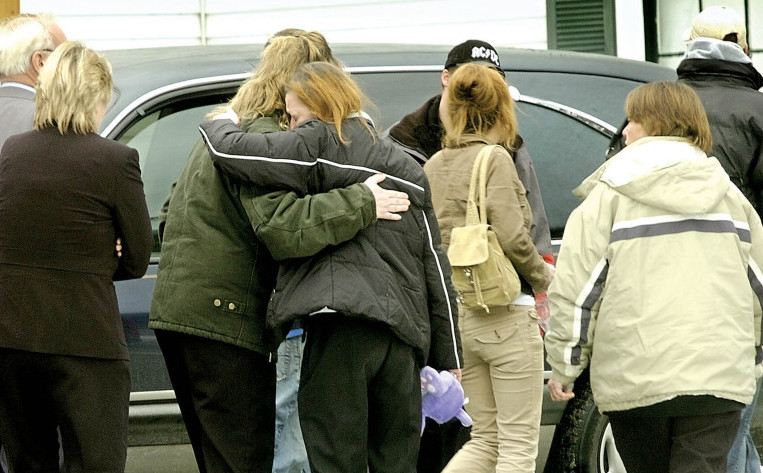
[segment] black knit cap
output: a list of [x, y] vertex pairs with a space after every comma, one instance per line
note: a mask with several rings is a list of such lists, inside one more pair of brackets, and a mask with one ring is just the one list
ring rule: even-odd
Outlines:
[[445, 66], [445, 69], [471, 62], [480, 63], [491, 67], [495, 69], [505, 76], [505, 74], [500, 65], [500, 60], [497, 52], [493, 46], [486, 42], [478, 40], [468, 40], [453, 47], [448, 54]]

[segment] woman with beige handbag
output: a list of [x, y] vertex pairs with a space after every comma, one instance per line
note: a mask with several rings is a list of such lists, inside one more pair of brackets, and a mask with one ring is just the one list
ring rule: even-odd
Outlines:
[[[533, 294], [545, 292], [554, 274], [553, 267], [544, 262], [533, 244], [529, 233], [532, 217], [525, 193], [508, 150], [517, 132], [514, 104], [504, 78], [497, 72], [478, 64], [466, 64], [456, 70], [443, 94], [441, 106], [446, 108], [443, 122], [446, 132], [444, 149], [431, 158], [424, 167], [432, 187], [432, 199], [442, 234], [443, 245], [448, 249], [454, 272], [454, 284], [460, 287], [459, 320], [464, 358], [462, 385], [470, 402], [466, 407], [474, 421], [470, 440], [453, 458], [443, 472], [534, 472], [540, 424], [543, 381], [543, 343], [538, 329]], [[487, 271], [495, 275], [514, 269], [521, 283], [521, 293], [512, 292], [510, 274], [488, 289], [485, 277], [479, 278], [482, 262], [488, 259], [491, 232], [503, 253], [494, 261], [507, 269]]]

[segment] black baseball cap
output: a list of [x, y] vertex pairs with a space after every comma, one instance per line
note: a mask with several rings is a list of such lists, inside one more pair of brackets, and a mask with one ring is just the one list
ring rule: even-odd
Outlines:
[[498, 71], [505, 76], [505, 74], [500, 65], [499, 55], [493, 46], [486, 42], [479, 40], [468, 40], [453, 47], [448, 54], [445, 65], [445, 69], [471, 62], [484, 64]]

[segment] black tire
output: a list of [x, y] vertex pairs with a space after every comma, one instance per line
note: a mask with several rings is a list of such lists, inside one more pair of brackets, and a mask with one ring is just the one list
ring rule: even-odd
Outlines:
[[545, 473], [611, 473], [624, 472], [619, 457], [615, 451], [608, 418], [600, 413], [594, 402], [587, 369], [575, 382], [574, 389], [575, 397], [568, 402], [561, 420], [556, 428], [544, 470]]

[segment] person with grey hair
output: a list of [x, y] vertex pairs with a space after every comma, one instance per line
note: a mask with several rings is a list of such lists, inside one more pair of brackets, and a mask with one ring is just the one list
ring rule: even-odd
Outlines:
[[[763, 85], [763, 77], [753, 65], [749, 55], [744, 18], [733, 9], [721, 6], [712, 6], [706, 8], [694, 19], [685, 56], [677, 68], [678, 80], [693, 88], [699, 96], [706, 111], [712, 135], [712, 155], [717, 158], [734, 183], [751, 203], [760, 216], [763, 209], [763, 95], [759, 91]], [[740, 427], [734, 444], [728, 456], [728, 473], [760, 472], [760, 458], [750, 432], [750, 424], [761, 390], [761, 378], [758, 378], [755, 398], [742, 410]]]
[[40, 70], [50, 54], [58, 45], [66, 41], [66, 36], [51, 15], [44, 14], [23, 14], [4, 20], [0, 25], [0, 148], [9, 136], [31, 130], [33, 126], [35, 88]]

